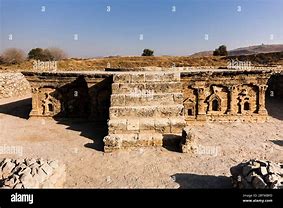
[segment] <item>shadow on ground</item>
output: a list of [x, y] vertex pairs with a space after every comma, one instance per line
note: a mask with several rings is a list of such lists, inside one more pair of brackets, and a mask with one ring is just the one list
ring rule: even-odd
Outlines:
[[171, 134], [164, 134], [163, 137], [163, 144], [162, 146], [166, 149], [173, 152], [178, 152], [180, 153], [181, 151], [180, 144], [182, 137], [182, 136]]
[[9, 115], [17, 117], [24, 119], [28, 119], [29, 118], [29, 114], [31, 110], [32, 101], [31, 98], [26, 98], [28, 99], [25, 99], [9, 103], [1, 105], [0, 106], [0, 113]]
[[270, 141], [277, 145], [282, 146], [283, 146], [283, 140], [272, 140]]
[[283, 120], [283, 99], [276, 99], [268, 98], [270, 99], [266, 99], [266, 108], [268, 112], [268, 115], [274, 118], [281, 120]]
[[225, 176], [219, 176], [205, 175], [201, 175], [182, 173], [178, 173], [171, 176], [175, 181], [177, 183], [180, 185], [180, 189], [220, 189], [224, 188], [227, 189], [232, 188], [232, 184], [230, 178]]
[[92, 140], [93, 142], [85, 144], [85, 147], [94, 149], [98, 151], [102, 151], [104, 150], [104, 146], [103, 139], [108, 133], [107, 126], [104, 122], [95, 122], [85, 119], [81, 119], [71, 118], [73, 119], [67, 118], [56, 118], [57, 124], [60, 124], [68, 126], [66, 129], [81, 132], [80, 135], [81, 136], [85, 137]]

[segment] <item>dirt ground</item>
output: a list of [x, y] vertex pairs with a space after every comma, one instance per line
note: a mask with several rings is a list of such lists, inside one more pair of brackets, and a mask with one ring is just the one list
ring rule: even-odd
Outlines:
[[268, 102], [269, 121], [265, 123], [208, 123], [203, 126], [195, 126], [200, 136], [196, 154], [186, 154], [180, 153], [173, 148], [145, 148], [122, 151], [111, 153], [104, 153], [102, 139], [106, 132], [105, 127], [88, 121], [78, 120], [71, 120], [35, 119], [28, 119], [28, 115], [31, 108], [31, 97], [27, 97], [3, 99], [0, 100], [0, 146], [17, 147], [21, 149], [17, 154], [2, 154], [0, 157], [19, 158], [31, 157], [35, 158], [58, 159], [67, 165], [67, 188], [231, 188], [229, 168], [243, 161], [255, 158], [270, 160], [276, 162], [283, 162], [283, 103], [275, 100], [272, 104]]

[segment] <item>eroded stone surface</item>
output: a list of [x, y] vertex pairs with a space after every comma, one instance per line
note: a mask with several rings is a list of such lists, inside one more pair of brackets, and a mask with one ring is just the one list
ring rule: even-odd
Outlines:
[[29, 93], [30, 93], [30, 86], [28, 82], [23, 75], [24, 74], [18, 73], [0, 73], [0, 99], [3, 98], [14, 97], [26, 95]]
[[7, 158], [0, 161], [0, 188], [63, 188], [66, 178], [66, 170], [65, 165], [61, 164], [56, 160], [49, 160], [45, 161], [42, 159], [34, 160], [36, 159], [27, 159], [19, 161], [20, 160], [8, 159]]
[[180, 146], [181, 152], [186, 153], [190, 153], [194, 154], [196, 152], [198, 136], [197, 135], [192, 128], [188, 127], [187, 127], [183, 129], [181, 143], [180, 141]]
[[250, 160], [250, 161], [242, 163], [238, 165], [231, 168], [230, 171], [232, 175], [232, 180], [234, 188], [247, 189], [283, 189], [283, 164], [279, 164], [268, 161], [254, 160]]

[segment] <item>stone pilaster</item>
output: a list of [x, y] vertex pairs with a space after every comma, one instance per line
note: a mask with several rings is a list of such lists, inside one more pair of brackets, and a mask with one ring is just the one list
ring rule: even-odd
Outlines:
[[267, 115], [267, 111], [265, 107], [265, 93], [268, 86], [266, 85], [259, 85], [258, 88], [259, 88], [258, 95], [258, 114], [265, 115]]
[[237, 113], [237, 86], [233, 85], [228, 87], [229, 95], [229, 105], [227, 114], [234, 115]]
[[205, 88], [204, 86], [202, 87], [198, 87], [197, 90], [198, 94], [198, 98], [197, 102], [198, 104], [198, 109], [197, 120], [206, 120], [206, 116], [205, 103], [204, 104], [205, 98], [205, 91], [204, 93]]
[[39, 102], [38, 91], [39, 91], [38, 87], [32, 86], [31, 90], [32, 94], [32, 109], [29, 115], [32, 117], [33, 116], [38, 116], [40, 115], [39, 110], [39, 104], [40, 100]]

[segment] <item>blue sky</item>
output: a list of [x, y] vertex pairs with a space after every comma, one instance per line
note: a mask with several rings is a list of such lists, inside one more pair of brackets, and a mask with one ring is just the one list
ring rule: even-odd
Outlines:
[[[228, 49], [232, 49], [245, 46], [260, 44], [283, 44], [283, 0], [0, 0], [1, 4], [0, 12], [1, 34], [0, 51], [12, 47], [20, 48], [28, 52], [31, 48], [40, 47], [59, 47], [63, 49], [72, 57], [88, 57], [118, 55], [140, 55], [144, 48], [154, 49], [156, 55], [186, 55], [205, 50], [211, 50], [222, 44], [227, 45]], [[78, 34], [78, 40], [74, 40], [74, 34]], [[110, 6], [110, 12], [107, 12], [107, 6]], [[13, 40], [8, 40], [11, 33]], [[144, 40], [139, 40], [142, 33]], [[45, 12], [42, 11], [42, 6], [45, 6]], [[204, 39], [207, 33], [208, 40]], [[176, 10], [172, 12], [174, 5]]]

